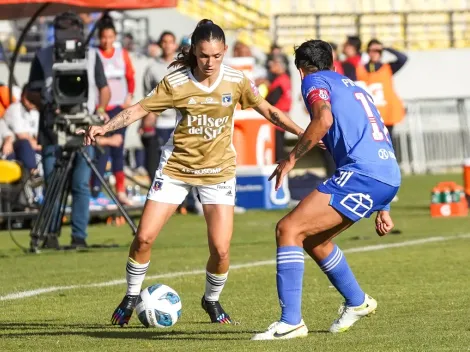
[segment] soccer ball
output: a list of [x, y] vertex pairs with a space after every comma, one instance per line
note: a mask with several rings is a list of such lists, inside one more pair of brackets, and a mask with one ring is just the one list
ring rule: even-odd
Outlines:
[[163, 284], [155, 284], [142, 290], [137, 301], [136, 308], [136, 312], [141, 323], [147, 327], [155, 327], [164, 328], [173, 326], [177, 322], [181, 315], [182, 302], [179, 296], [175, 290]]

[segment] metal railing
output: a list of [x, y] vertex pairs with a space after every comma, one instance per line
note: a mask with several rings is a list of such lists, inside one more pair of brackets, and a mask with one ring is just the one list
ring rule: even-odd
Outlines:
[[394, 131], [394, 144], [401, 167], [404, 173], [414, 173], [419, 174], [462, 166], [463, 160], [470, 157], [470, 97], [463, 97], [454, 99], [423, 99], [406, 101], [407, 114], [403, 123], [396, 127]]
[[274, 16], [273, 28], [275, 41], [286, 48], [300, 43], [308, 39], [320, 38], [327, 41], [337, 42], [339, 37], [341, 41], [348, 35], [359, 35], [365, 44], [369, 39], [376, 37], [390, 45], [400, 49], [418, 49], [460, 47], [470, 46], [470, 10], [456, 10], [454, 11], [416, 12], [400, 13], [395, 12], [383, 13], [348, 13], [334, 14], [288, 13], [278, 14]]

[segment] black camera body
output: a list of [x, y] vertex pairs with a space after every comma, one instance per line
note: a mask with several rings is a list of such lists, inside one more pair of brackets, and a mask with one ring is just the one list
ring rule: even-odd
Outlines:
[[86, 128], [91, 125], [102, 124], [101, 119], [96, 115], [91, 114], [88, 110], [89, 89], [95, 89], [89, 86], [88, 73], [88, 53], [83, 26], [80, 20], [72, 15], [68, 17], [60, 18], [55, 21], [55, 37], [52, 72], [53, 76], [52, 85], [52, 92], [55, 118], [54, 119], [53, 128], [58, 137], [58, 144], [62, 146], [78, 147], [83, 144], [83, 137], [75, 134], [78, 129]]

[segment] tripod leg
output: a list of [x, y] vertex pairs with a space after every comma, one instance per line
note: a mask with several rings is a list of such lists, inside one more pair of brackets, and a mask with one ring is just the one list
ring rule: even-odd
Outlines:
[[54, 216], [50, 222], [53, 226], [49, 226], [52, 230], [52, 234], [59, 238], [61, 232], [62, 226], [62, 221], [65, 211], [67, 204], [68, 195], [70, 194], [72, 173], [73, 164], [77, 153], [73, 152], [69, 155], [65, 152], [66, 157], [65, 158], [66, 163], [63, 167], [63, 171], [59, 180], [59, 191], [55, 199], [57, 203], [55, 206]]
[[134, 235], [137, 233], [137, 227], [123, 206], [119, 201], [114, 193], [111, 188], [103, 177], [99, 172], [90, 157], [85, 150], [81, 149], [80, 153], [84, 158], [94, 174], [100, 181], [110, 196], [116, 204], [122, 214], [133, 231]]
[[44, 244], [49, 235], [55, 236], [60, 233], [61, 223], [57, 221], [61, 219], [61, 205], [64, 199], [66, 202], [67, 194], [67, 188], [73, 161], [73, 154], [69, 160], [64, 154], [57, 161], [51, 174], [48, 178], [44, 202], [39, 211], [33, 228], [30, 234], [31, 238], [31, 252], [37, 252], [39, 240], [44, 239]]

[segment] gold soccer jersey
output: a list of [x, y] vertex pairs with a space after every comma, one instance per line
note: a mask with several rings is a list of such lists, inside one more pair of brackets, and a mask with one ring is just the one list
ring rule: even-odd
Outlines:
[[166, 76], [148, 96], [139, 102], [146, 111], [158, 114], [167, 109], [175, 108], [177, 115], [177, 123], [174, 131], [166, 144], [162, 149], [162, 155], [159, 167], [164, 174], [192, 185], [208, 185], [221, 183], [235, 177], [236, 155], [232, 142], [234, 120], [233, 115], [238, 102], [243, 109], [257, 107], [263, 100], [253, 83], [240, 71], [222, 65], [217, 79], [210, 88], [201, 84], [194, 78], [189, 68], [181, 68]]

